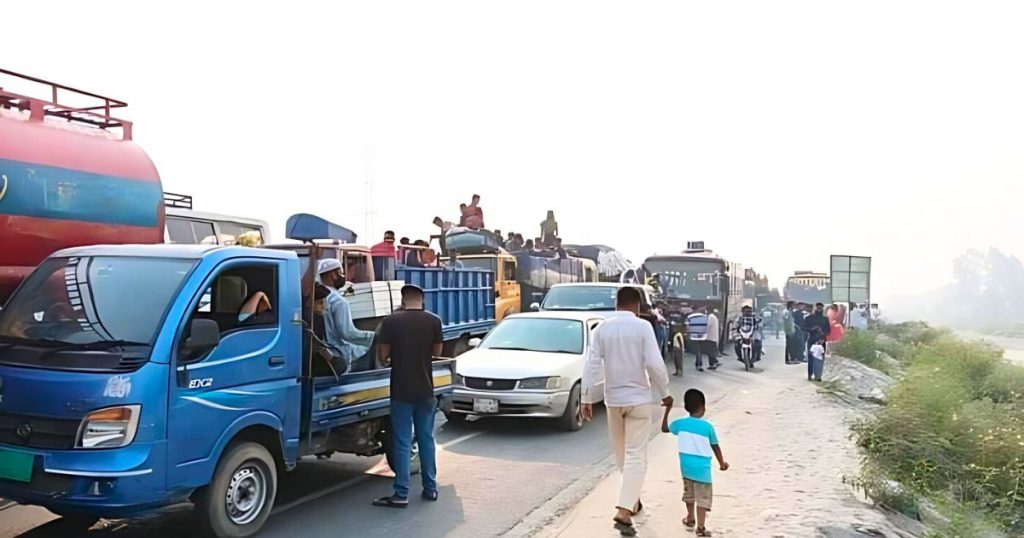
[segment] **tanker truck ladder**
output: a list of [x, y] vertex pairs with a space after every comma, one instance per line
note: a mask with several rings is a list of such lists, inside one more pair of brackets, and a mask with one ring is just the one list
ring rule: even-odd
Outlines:
[[[132, 140], [132, 122], [111, 116], [111, 109], [127, 107], [126, 102], [0, 68], [0, 108], [30, 112], [30, 121], [41, 121], [47, 116], [62, 119], [72, 123], [94, 127], [106, 130], [120, 129], [122, 140]], [[47, 98], [33, 97], [12, 91], [11, 87], [25, 88], [33, 93], [45, 94], [47, 88], [49, 94]]]

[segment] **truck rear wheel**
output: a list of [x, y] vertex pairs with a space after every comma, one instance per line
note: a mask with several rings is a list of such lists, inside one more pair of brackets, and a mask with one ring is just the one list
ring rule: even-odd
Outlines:
[[[421, 464], [417, 442], [413, 439], [411, 446], [410, 471], [410, 475], [415, 475], [421, 473]], [[386, 442], [387, 444], [385, 454], [385, 458], [390, 468], [394, 471], [397, 456], [394, 449], [393, 443], [391, 442], [392, 438], [389, 432]]]
[[256, 534], [269, 516], [276, 496], [277, 479], [275, 462], [269, 451], [258, 443], [242, 443], [232, 447], [222, 456], [210, 484], [199, 491], [194, 499], [199, 526], [207, 536], [219, 538], [242, 538]]

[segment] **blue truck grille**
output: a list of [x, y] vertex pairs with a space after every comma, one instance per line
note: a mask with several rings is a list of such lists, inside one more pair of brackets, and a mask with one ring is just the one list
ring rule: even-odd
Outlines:
[[7, 413], [0, 412], [0, 443], [9, 445], [48, 449], [73, 449], [81, 420], [74, 419], [57, 419]]

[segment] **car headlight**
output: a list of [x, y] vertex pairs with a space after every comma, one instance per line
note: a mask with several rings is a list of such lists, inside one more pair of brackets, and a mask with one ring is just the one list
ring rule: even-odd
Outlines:
[[523, 379], [519, 381], [519, 388], [522, 389], [545, 390], [556, 390], [564, 387], [567, 381], [567, 378], [559, 377], [539, 377]]
[[76, 444], [76, 448], [118, 448], [130, 444], [134, 439], [137, 430], [141, 406], [136, 405], [105, 408], [91, 412], [84, 418], [80, 427]]

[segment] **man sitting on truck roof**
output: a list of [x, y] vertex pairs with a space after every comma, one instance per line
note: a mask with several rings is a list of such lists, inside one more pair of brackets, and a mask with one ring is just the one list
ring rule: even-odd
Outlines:
[[363, 371], [372, 369], [374, 361], [368, 352], [374, 337], [374, 332], [358, 330], [354, 325], [348, 301], [338, 291], [346, 282], [340, 261], [334, 258], [319, 260], [318, 273], [323, 284], [332, 290], [326, 300], [325, 325], [327, 343], [340, 354], [341, 358], [349, 365], [348, 371]]

